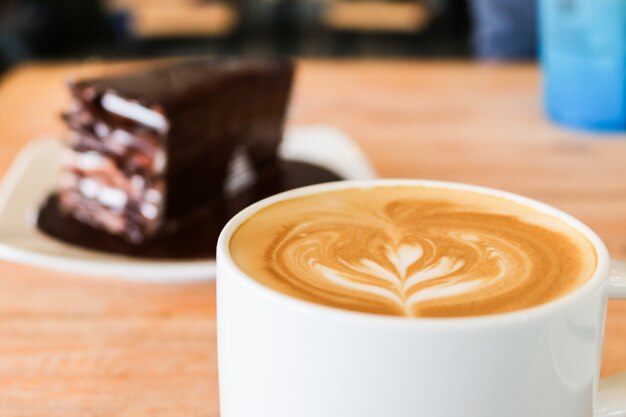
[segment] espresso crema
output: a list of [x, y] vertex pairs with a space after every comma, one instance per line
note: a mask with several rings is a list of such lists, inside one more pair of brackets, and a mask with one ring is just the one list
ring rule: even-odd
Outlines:
[[561, 297], [585, 283], [595, 272], [597, 257], [593, 244], [579, 232], [559, 219], [503, 198], [469, 191], [415, 186], [377, 186], [325, 192], [283, 201], [262, 209], [247, 220], [235, 231], [230, 244], [231, 254], [236, 264], [250, 277], [275, 290], [306, 301], [353, 311], [412, 317], [445, 317], [493, 314], [533, 307]]

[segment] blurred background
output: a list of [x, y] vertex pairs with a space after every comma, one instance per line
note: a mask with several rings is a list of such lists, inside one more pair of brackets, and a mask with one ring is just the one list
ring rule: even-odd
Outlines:
[[536, 48], [535, 0], [0, 0], [0, 71], [26, 60], [52, 60], [96, 57], [108, 59], [141, 58], [206, 54], [233, 55], [281, 55], [331, 57], [427, 57], [505, 59], [528, 59], [534, 57]]

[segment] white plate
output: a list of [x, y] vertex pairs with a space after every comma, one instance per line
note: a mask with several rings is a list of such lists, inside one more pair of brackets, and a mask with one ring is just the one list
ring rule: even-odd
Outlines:
[[[48, 268], [91, 275], [103, 275], [131, 281], [159, 283], [183, 283], [203, 281], [213, 279], [215, 272], [215, 263], [213, 259], [186, 261], [163, 261], [135, 258], [111, 254], [85, 249], [55, 240], [40, 232], [35, 226], [37, 209], [46, 197], [55, 187], [60, 165], [61, 142], [53, 137], [35, 141], [26, 146], [17, 157], [5, 176], [0, 188], [0, 259]], [[308, 126], [289, 129], [279, 152], [283, 158], [313, 163], [328, 169], [347, 179], [368, 179], [377, 176], [361, 151], [349, 137], [335, 128], [323, 126]]]

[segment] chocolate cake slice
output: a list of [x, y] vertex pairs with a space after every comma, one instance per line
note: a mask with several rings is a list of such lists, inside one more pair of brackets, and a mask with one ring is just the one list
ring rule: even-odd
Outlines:
[[[71, 108], [64, 116], [70, 131], [66, 149], [58, 196], [61, 211], [88, 225], [125, 238], [128, 242], [141, 243], [166, 230], [166, 226], [186, 221], [206, 209], [225, 192], [235, 190], [243, 178], [247, 180], [271, 177], [277, 171], [277, 148], [280, 142], [293, 73], [293, 64], [289, 61], [263, 60], [207, 60], [183, 62], [129, 75], [84, 80], [70, 84], [73, 101]], [[227, 183], [227, 175], [234, 167], [236, 172], [246, 173]]]

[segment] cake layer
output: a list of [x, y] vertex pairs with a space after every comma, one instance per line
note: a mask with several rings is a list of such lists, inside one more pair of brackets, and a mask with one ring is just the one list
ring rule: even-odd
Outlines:
[[138, 139], [136, 135], [132, 135], [122, 130], [117, 129], [112, 131], [109, 135], [98, 137], [88, 133], [75, 131], [71, 132], [66, 141], [67, 147], [78, 152], [88, 152], [100, 154], [112, 160], [118, 167], [121, 170], [129, 175], [135, 174], [139, 174], [147, 176], [159, 176], [164, 174], [166, 167], [166, 151], [161, 147], [152, 146], [148, 143]]
[[73, 171], [68, 169], [63, 172], [60, 180], [59, 195], [60, 206], [64, 212], [69, 213], [90, 226], [102, 229], [112, 234], [121, 235], [133, 242], [140, 242], [156, 231], [160, 224], [162, 209], [162, 192], [156, 187], [144, 188], [134, 180], [138, 177], [133, 177], [130, 181], [126, 181], [124, 176], [110, 176], [77, 170]]
[[[111, 187], [114, 187], [129, 195], [130, 198], [139, 200], [143, 199], [143, 195], [147, 193], [157, 193], [160, 195], [159, 199], [163, 200], [164, 180], [163, 175], [146, 176], [134, 173], [129, 176], [127, 172], [122, 171], [113, 159], [103, 154], [92, 151], [88, 151], [82, 152], [70, 149], [66, 149], [63, 156], [63, 174], [74, 174], [95, 179]], [[66, 184], [61, 180], [62, 187]]]

